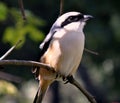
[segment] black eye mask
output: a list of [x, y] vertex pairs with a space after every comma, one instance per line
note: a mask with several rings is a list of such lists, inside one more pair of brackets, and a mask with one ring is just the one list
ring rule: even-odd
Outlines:
[[66, 25], [71, 23], [74, 22], [81, 21], [79, 20], [84, 19], [84, 16], [82, 14], [78, 14], [80, 15], [70, 16], [63, 22], [62, 21], [61, 27], [67, 26]]

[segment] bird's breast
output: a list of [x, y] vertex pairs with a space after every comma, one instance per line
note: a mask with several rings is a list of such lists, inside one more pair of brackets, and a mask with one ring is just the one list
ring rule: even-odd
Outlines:
[[47, 64], [50, 64], [54, 69], [55, 67], [55, 71], [62, 73], [61, 74], [66, 76], [70, 74], [71, 73], [72, 75], [72, 71], [76, 71], [76, 70], [79, 65], [82, 55], [84, 47], [84, 37], [83, 33], [79, 32], [65, 32], [60, 34], [60, 31], [57, 35], [57, 33], [53, 36], [53, 40], [52, 40], [49, 48], [43, 57], [45, 58]]

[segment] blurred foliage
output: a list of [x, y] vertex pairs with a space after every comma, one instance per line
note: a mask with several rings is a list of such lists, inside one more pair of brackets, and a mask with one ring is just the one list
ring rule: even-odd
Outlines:
[[28, 20], [24, 21], [21, 16], [21, 12], [17, 9], [16, 8], [12, 8], [8, 9], [3, 3], [0, 3], [1, 5], [0, 9], [1, 8], [0, 14], [1, 12], [2, 14], [0, 16], [1, 21], [5, 21], [7, 19], [11, 20], [11, 24], [4, 30], [3, 41], [5, 43], [11, 43], [9, 44], [14, 45], [18, 40], [22, 40], [23, 42], [21, 43], [24, 43], [26, 38], [26, 35], [28, 35], [28, 37], [32, 40], [36, 42], [38, 42], [42, 40], [43, 40], [44, 36], [43, 32], [37, 28], [40, 27], [45, 26], [45, 21], [41, 19], [36, 16], [31, 12], [26, 10], [25, 15], [26, 13], [27, 19]]
[[6, 19], [7, 15], [7, 8], [5, 4], [0, 2], [0, 21], [4, 21]]
[[16, 87], [11, 83], [3, 80], [0, 80], [0, 96], [9, 94], [10, 95], [16, 95], [18, 91]]
[[[99, 54], [99, 56], [92, 55], [88, 53], [84, 52], [83, 58], [82, 60], [82, 64], [88, 68], [87, 70], [94, 85], [98, 87], [106, 96], [109, 101], [120, 100], [120, 79], [119, 81], [120, 73], [120, 19], [120, 1], [118, 0], [68, 0], [64, 0], [64, 12], [73, 11], [79, 11], [85, 14], [89, 14], [94, 16], [94, 19], [90, 21], [86, 25], [84, 30], [86, 38], [86, 42], [85, 47], [94, 51], [97, 51]], [[3, 0], [3, 2], [0, 2], [0, 41], [1, 39], [0, 46], [0, 52], [2, 56], [8, 48], [12, 45], [16, 43], [19, 39], [23, 39], [23, 45], [21, 45], [21, 49], [20, 50], [16, 50], [9, 58], [38, 60], [39, 56], [39, 47], [38, 49], [39, 44], [43, 39], [44, 38], [44, 34], [48, 33], [51, 26], [58, 16], [59, 14], [59, 0], [24, 0], [25, 12], [27, 17], [27, 21], [22, 20], [21, 11], [20, 13], [18, 2], [17, 0]], [[6, 71], [12, 74], [15, 74], [21, 76], [27, 80], [33, 78], [32, 74], [31, 73], [29, 69], [25, 70], [25, 66], [23, 70], [14, 68], [5, 70]], [[66, 92], [67, 89], [66, 89], [61, 88]], [[72, 93], [67, 93], [70, 94]]]
[[112, 15], [110, 24], [115, 35], [114, 36], [116, 40], [116, 41], [120, 43], [120, 14], [115, 14], [113, 15]]
[[0, 103], [15, 103], [13, 102], [18, 103], [33, 103], [30, 101], [33, 101], [34, 96], [36, 92], [37, 88], [36, 82], [32, 80], [25, 82], [23, 82], [21, 88], [18, 90], [14, 84], [3, 80], [0, 80]]
[[[8, 42], [12, 44], [12, 45], [20, 39], [24, 41], [25, 43], [25, 40], [26, 34], [30, 34], [28, 35], [32, 40], [37, 41], [39, 41], [43, 39], [43, 35], [42, 31], [41, 31], [36, 28], [37, 24], [38, 26], [43, 24], [44, 25], [43, 23], [45, 23], [41, 20], [40, 20], [29, 12], [26, 13], [26, 14], [28, 13], [28, 18], [27, 23], [24, 22], [21, 17], [19, 12], [17, 10], [13, 9], [12, 8], [11, 13], [13, 17], [14, 22], [13, 20], [14, 24], [15, 23], [13, 27], [8, 27], [5, 31], [3, 39], [4, 42]], [[35, 21], [35, 22], [33, 21], [34, 19]]]

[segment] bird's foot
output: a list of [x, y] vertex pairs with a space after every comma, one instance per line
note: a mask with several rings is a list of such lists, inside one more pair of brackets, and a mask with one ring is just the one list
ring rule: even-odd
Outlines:
[[55, 79], [60, 78], [63, 76], [59, 73], [56, 73], [56, 75]]
[[64, 75], [62, 78], [65, 83], [63, 84], [66, 84], [70, 82], [70, 83], [73, 82], [73, 77], [74, 76], [70, 75], [66, 77]]

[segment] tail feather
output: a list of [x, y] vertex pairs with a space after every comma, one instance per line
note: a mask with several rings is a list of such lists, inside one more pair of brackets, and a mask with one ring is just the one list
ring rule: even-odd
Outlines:
[[37, 92], [35, 97], [33, 103], [42, 103], [42, 101], [45, 95], [46, 91], [50, 84], [48, 84], [50, 83], [46, 81], [42, 81], [41, 83], [40, 81], [40, 85]]
[[42, 103], [43, 98], [45, 94], [46, 93], [41, 93], [43, 92], [39, 89], [41, 88], [39, 87], [35, 97], [33, 103]]

